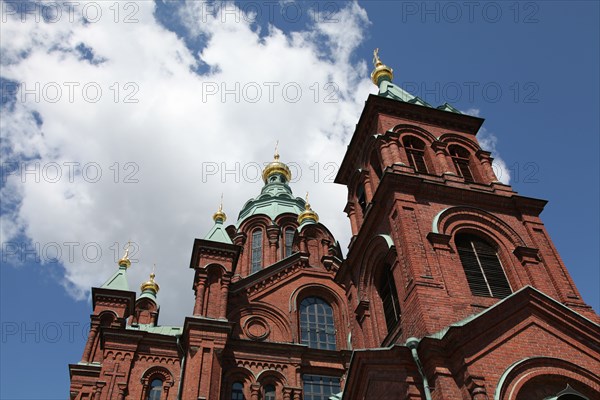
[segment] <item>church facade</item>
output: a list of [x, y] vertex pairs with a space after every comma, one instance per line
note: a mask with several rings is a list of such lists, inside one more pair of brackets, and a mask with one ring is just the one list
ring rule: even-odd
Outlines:
[[234, 224], [227, 226], [222, 208], [214, 214], [214, 225], [204, 239], [194, 239], [190, 264], [195, 273], [191, 286], [196, 298], [181, 326], [159, 326], [158, 287], [154, 274], [141, 287], [141, 295], [129, 290], [126, 273], [130, 263], [126, 252], [117, 269], [102, 287], [92, 288], [93, 308], [90, 333], [80, 362], [69, 365], [71, 400], [209, 400], [442, 399], [510, 400], [517, 399], [600, 399], [600, 318], [582, 299], [539, 216], [547, 202], [519, 195], [494, 176], [491, 154], [479, 146], [476, 135], [484, 120], [461, 113], [446, 103], [436, 108], [392, 83], [392, 71], [376, 57], [372, 80], [380, 91], [368, 98], [335, 181], [349, 188], [345, 210], [350, 220], [352, 238], [345, 258], [336, 240], [306, 200], [292, 195], [290, 170], [277, 154], [263, 172], [264, 185], [259, 195], [245, 204]]

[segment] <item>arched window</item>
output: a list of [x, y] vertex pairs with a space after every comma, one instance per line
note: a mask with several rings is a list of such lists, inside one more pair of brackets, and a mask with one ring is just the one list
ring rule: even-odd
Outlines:
[[300, 303], [300, 317], [301, 343], [306, 344], [311, 348], [332, 350], [336, 350], [336, 342], [335, 327], [332, 307], [322, 299], [317, 297], [307, 297]]
[[294, 228], [289, 227], [285, 229], [284, 234], [285, 247], [284, 248], [284, 257], [289, 257], [292, 253], [292, 249], [294, 234]]
[[257, 229], [252, 233], [251, 252], [251, 273], [259, 272], [262, 268], [262, 229]]
[[232, 386], [231, 395], [231, 400], [245, 400], [243, 390], [243, 384], [240, 382], [234, 382]]
[[466, 275], [469, 286], [473, 295], [478, 296], [483, 296], [500, 298], [504, 298], [512, 293], [511, 289], [504, 272], [495, 248], [485, 241], [476, 236], [468, 234], [458, 234], [455, 240], [460, 259]]
[[396, 326], [400, 319], [401, 314], [398, 297], [398, 293], [395, 286], [394, 279], [389, 266], [385, 266], [383, 273], [382, 273], [377, 287], [379, 295], [382, 301], [384, 314], [388, 333], [392, 331]]
[[153, 379], [150, 384], [150, 391], [149, 389], [147, 400], [160, 400], [161, 398], [162, 393], [163, 381], [160, 379]]
[[449, 151], [452, 158], [454, 164], [459, 175], [464, 178], [466, 182], [475, 182], [473, 175], [470, 168], [470, 155], [469, 151], [460, 146], [454, 145], [449, 147]]
[[271, 384], [264, 386], [264, 400], [274, 400], [276, 399], [276, 395], [275, 386]]
[[424, 142], [412, 136], [405, 136], [403, 139], [403, 144], [405, 148], [408, 159], [410, 166], [414, 168], [416, 172], [423, 173], [429, 173], [425, 161], [425, 146]]

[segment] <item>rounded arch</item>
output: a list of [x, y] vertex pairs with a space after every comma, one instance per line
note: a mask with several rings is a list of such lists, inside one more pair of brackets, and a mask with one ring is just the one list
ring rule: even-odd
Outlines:
[[[235, 329], [244, 329], [244, 327], [251, 318], [256, 317], [262, 318], [273, 323], [283, 337], [282, 342], [288, 342], [292, 341], [291, 321], [283, 312], [276, 307], [270, 304], [259, 302], [253, 302], [251, 306], [246, 306], [235, 310], [229, 314], [228, 319], [231, 321], [239, 321]], [[272, 332], [268, 332], [267, 336], [264, 339], [268, 340]]]
[[163, 381], [163, 385], [173, 386], [174, 382], [174, 377], [170, 370], [164, 367], [160, 366], [153, 366], [146, 369], [141, 375], [140, 380], [142, 384], [146, 385], [150, 383], [153, 379], [159, 379]]
[[477, 142], [460, 135], [453, 133], [444, 133], [437, 139], [440, 141], [448, 144], [448, 146], [454, 145], [458, 145], [466, 148], [472, 153], [474, 153], [481, 149]]
[[260, 372], [256, 378], [256, 381], [260, 383], [262, 386], [270, 384], [275, 384], [275, 386], [288, 386], [288, 382], [286, 377], [279, 371], [272, 369], [265, 369]]
[[297, 337], [293, 338], [296, 342], [300, 342], [299, 315], [298, 307], [303, 300], [309, 297], [315, 297], [320, 298], [329, 304], [333, 308], [334, 321], [336, 332], [336, 346], [337, 350], [346, 348], [346, 336], [348, 331], [349, 323], [347, 316], [345, 299], [333, 289], [325, 284], [315, 283], [308, 283], [297, 288], [291, 293], [289, 307], [292, 315], [293, 331]]
[[101, 312], [100, 312], [98, 316], [98, 318], [100, 326], [105, 327], [111, 326], [118, 319], [118, 315], [115, 311], [111, 310], [105, 310]]
[[215, 275], [220, 278], [220, 277], [224, 276], [227, 272], [226, 268], [222, 265], [217, 263], [209, 263], [211, 264], [207, 264], [204, 268], [206, 271], [208, 275]]
[[235, 367], [228, 368], [224, 376], [224, 381], [230, 386], [236, 381], [243, 382], [246, 386], [257, 382], [256, 377], [251, 370], [244, 367], [238, 366], [233, 366]]
[[358, 289], [359, 298], [366, 293], [366, 289], [371, 285], [376, 268], [391, 255], [390, 252], [394, 246], [393, 241], [389, 235], [383, 234], [378, 234], [371, 239], [367, 245], [360, 263], [360, 267]]
[[453, 236], [459, 231], [471, 230], [474, 233], [481, 232], [485, 233], [497, 242], [509, 243], [514, 246], [526, 246], [526, 243], [516, 231], [506, 223], [494, 215], [484, 210], [478, 208], [466, 206], [449, 207], [441, 211], [433, 218], [432, 225], [432, 232]]
[[258, 228], [266, 229], [269, 226], [273, 224], [271, 217], [266, 214], [255, 214], [247, 218], [242, 222], [238, 228], [238, 233], [241, 232], [249, 233]]
[[399, 139], [406, 134], [411, 134], [420, 138], [427, 144], [431, 145], [436, 139], [434, 135], [421, 127], [409, 124], [400, 124], [392, 128], [393, 133], [390, 134]]
[[536, 391], [536, 393], [546, 398], [557, 394], [568, 385], [580, 394], [590, 398], [596, 398], [600, 392], [600, 378], [584, 367], [562, 359], [547, 357], [531, 357], [517, 361], [504, 371], [500, 379], [494, 395], [494, 400], [521, 400], [533, 384], [544, 392]]

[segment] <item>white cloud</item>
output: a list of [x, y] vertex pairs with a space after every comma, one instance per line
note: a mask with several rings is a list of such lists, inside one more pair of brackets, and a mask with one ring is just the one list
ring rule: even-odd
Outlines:
[[[270, 161], [275, 141], [279, 140], [282, 160], [300, 166], [301, 178], [291, 186], [299, 197], [309, 190], [313, 207], [345, 248], [349, 238], [349, 224], [342, 210], [346, 201], [345, 187], [323, 182], [340, 162], [367, 94], [372, 91], [364, 62], [352, 63], [350, 57], [360, 43], [369, 20], [364, 10], [352, 1], [340, 12], [337, 23], [318, 19], [287, 34], [272, 25], [263, 33], [246, 18], [221, 20], [220, 15], [199, 14], [198, 2], [185, 3], [179, 14], [191, 35], [205, 35], [206, 43], [198, 55], [211, 71], [203, 75], [196, 74], [196, 56], [175, 33], [164, 28], [154, 19], [154, 2], [140, 2], [134, 16], [138, 23], [122, 23], [127, 10], [122, 10], [117, 23], [109, 2], [102, 4], [102, 17], [97, 22], [69, 21], [66, 14], [53, 24], [13, 18], [2, 24], [2, 77], [21, 84], [41, 97], [36, 101], [32, 92], [2, 112], [3, 158], [12, 161], [35, 158], [26, 164], [31, 171], [18, 170], [8, 176], [1, 197], [15, 207], [12, 212], [3, 204], [2, 241], [9, 242], [23, 232], [39, 249], [44, 266], [52, 269], [57, 247], [65, 269], [64, 286], [76, 299], [87, 298], [90, 287], [100, 285], [114, 270], [124, 244], [129, 238], [139, 246], [133, 257], [139, 259], [130, 270], [129, 280], [133, 290], [147, 277], [153, 263], [157, 263], [157, 280], [160, 284], [161, 323], [179, 324], [193, 309], [192, 272], [188, 267], [193, 238], [204, 236], [211, 224], [222, 191], [231, 224], [247, 199], [258, 194], [263, 183], [252, 179], [256, 174], [256, 163]], [[90, 63], [76, 50], [83, 43], [101, 63]], [[43, 122], [40, 128], [31, 113], [37, 111]], [[63, 95], [54, 102], [57, 87]], [[325, 102], [327, 94], [335, 102]], [[216, 164], [216, 174], [208, 174]]]
[[[510, 184], [510, 170], [507, 166], [505, 161], [501, 158], [496, 148], [497, 142], [498, 140], [496, 135], [488, 130], [483, 126], [478, 133], [477, 138], [481, 148], [492, 153], [493, 160], [492, 165], [493, 170], [498, 180], [506, 185]], [[480, 109], [472, 108], [463, 112], [466, 114], [478, 117], [480, 116]]]

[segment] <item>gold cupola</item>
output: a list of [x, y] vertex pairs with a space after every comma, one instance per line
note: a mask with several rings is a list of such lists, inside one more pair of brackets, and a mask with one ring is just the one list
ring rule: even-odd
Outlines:
[[382, 63], [378, 55], [379, 50], [377, 47], [374, 51], [374, 56], [373, 60], [374, 68], [371, 74], [371, 80], [377, 87], [383, 79], [391, 82], [393, 79], [393, 70], [389, 67]]
[[131, 266], [131, 262], [129, 259], [129, 250], [131, 242], [132, 241], [129, 241], [126, 248], [125, 253], [121, 259], [118, 262], [119, 267], [122, 267], [126, 269], [130, 267]]
[[302, 213], [298, 215], [298, 219], [297, 220], [301, 226], [304, 222], [311, 221], [315, 223], [318, 223], [319, 219], [318, 214], [314, 211], [312, 210], [310, 205], [308, 201], [308, 191], [306, 195], [305, 209]]
[[226, 215], [223, 210], [223, 195], [221, 195], [221, 202], [219, 208], [215, 213], [213, 216], [213, 220], [217, 223], [224, 223], [226, 220]]
[[291, 172], [288, 166], [284, 163], [278, 160], [280, 157], [278, 151], [278, 142], [275, 147], [274, 160], [267, 165], [263, 171], [262, 176], [263, 180], [266, 184], [271, 176], [278, 173], [284, 176], [287, 183], [291, 180]]
[[157, 294], [160, 288], [158, 284], [155, 281], [155, 274], [153, 271], [150, 275], [150, 279], [147, 281], [141, 284], [140, 288], [142, 292], [142, 293], [150, 291], [151, 292], [155, 295]]

